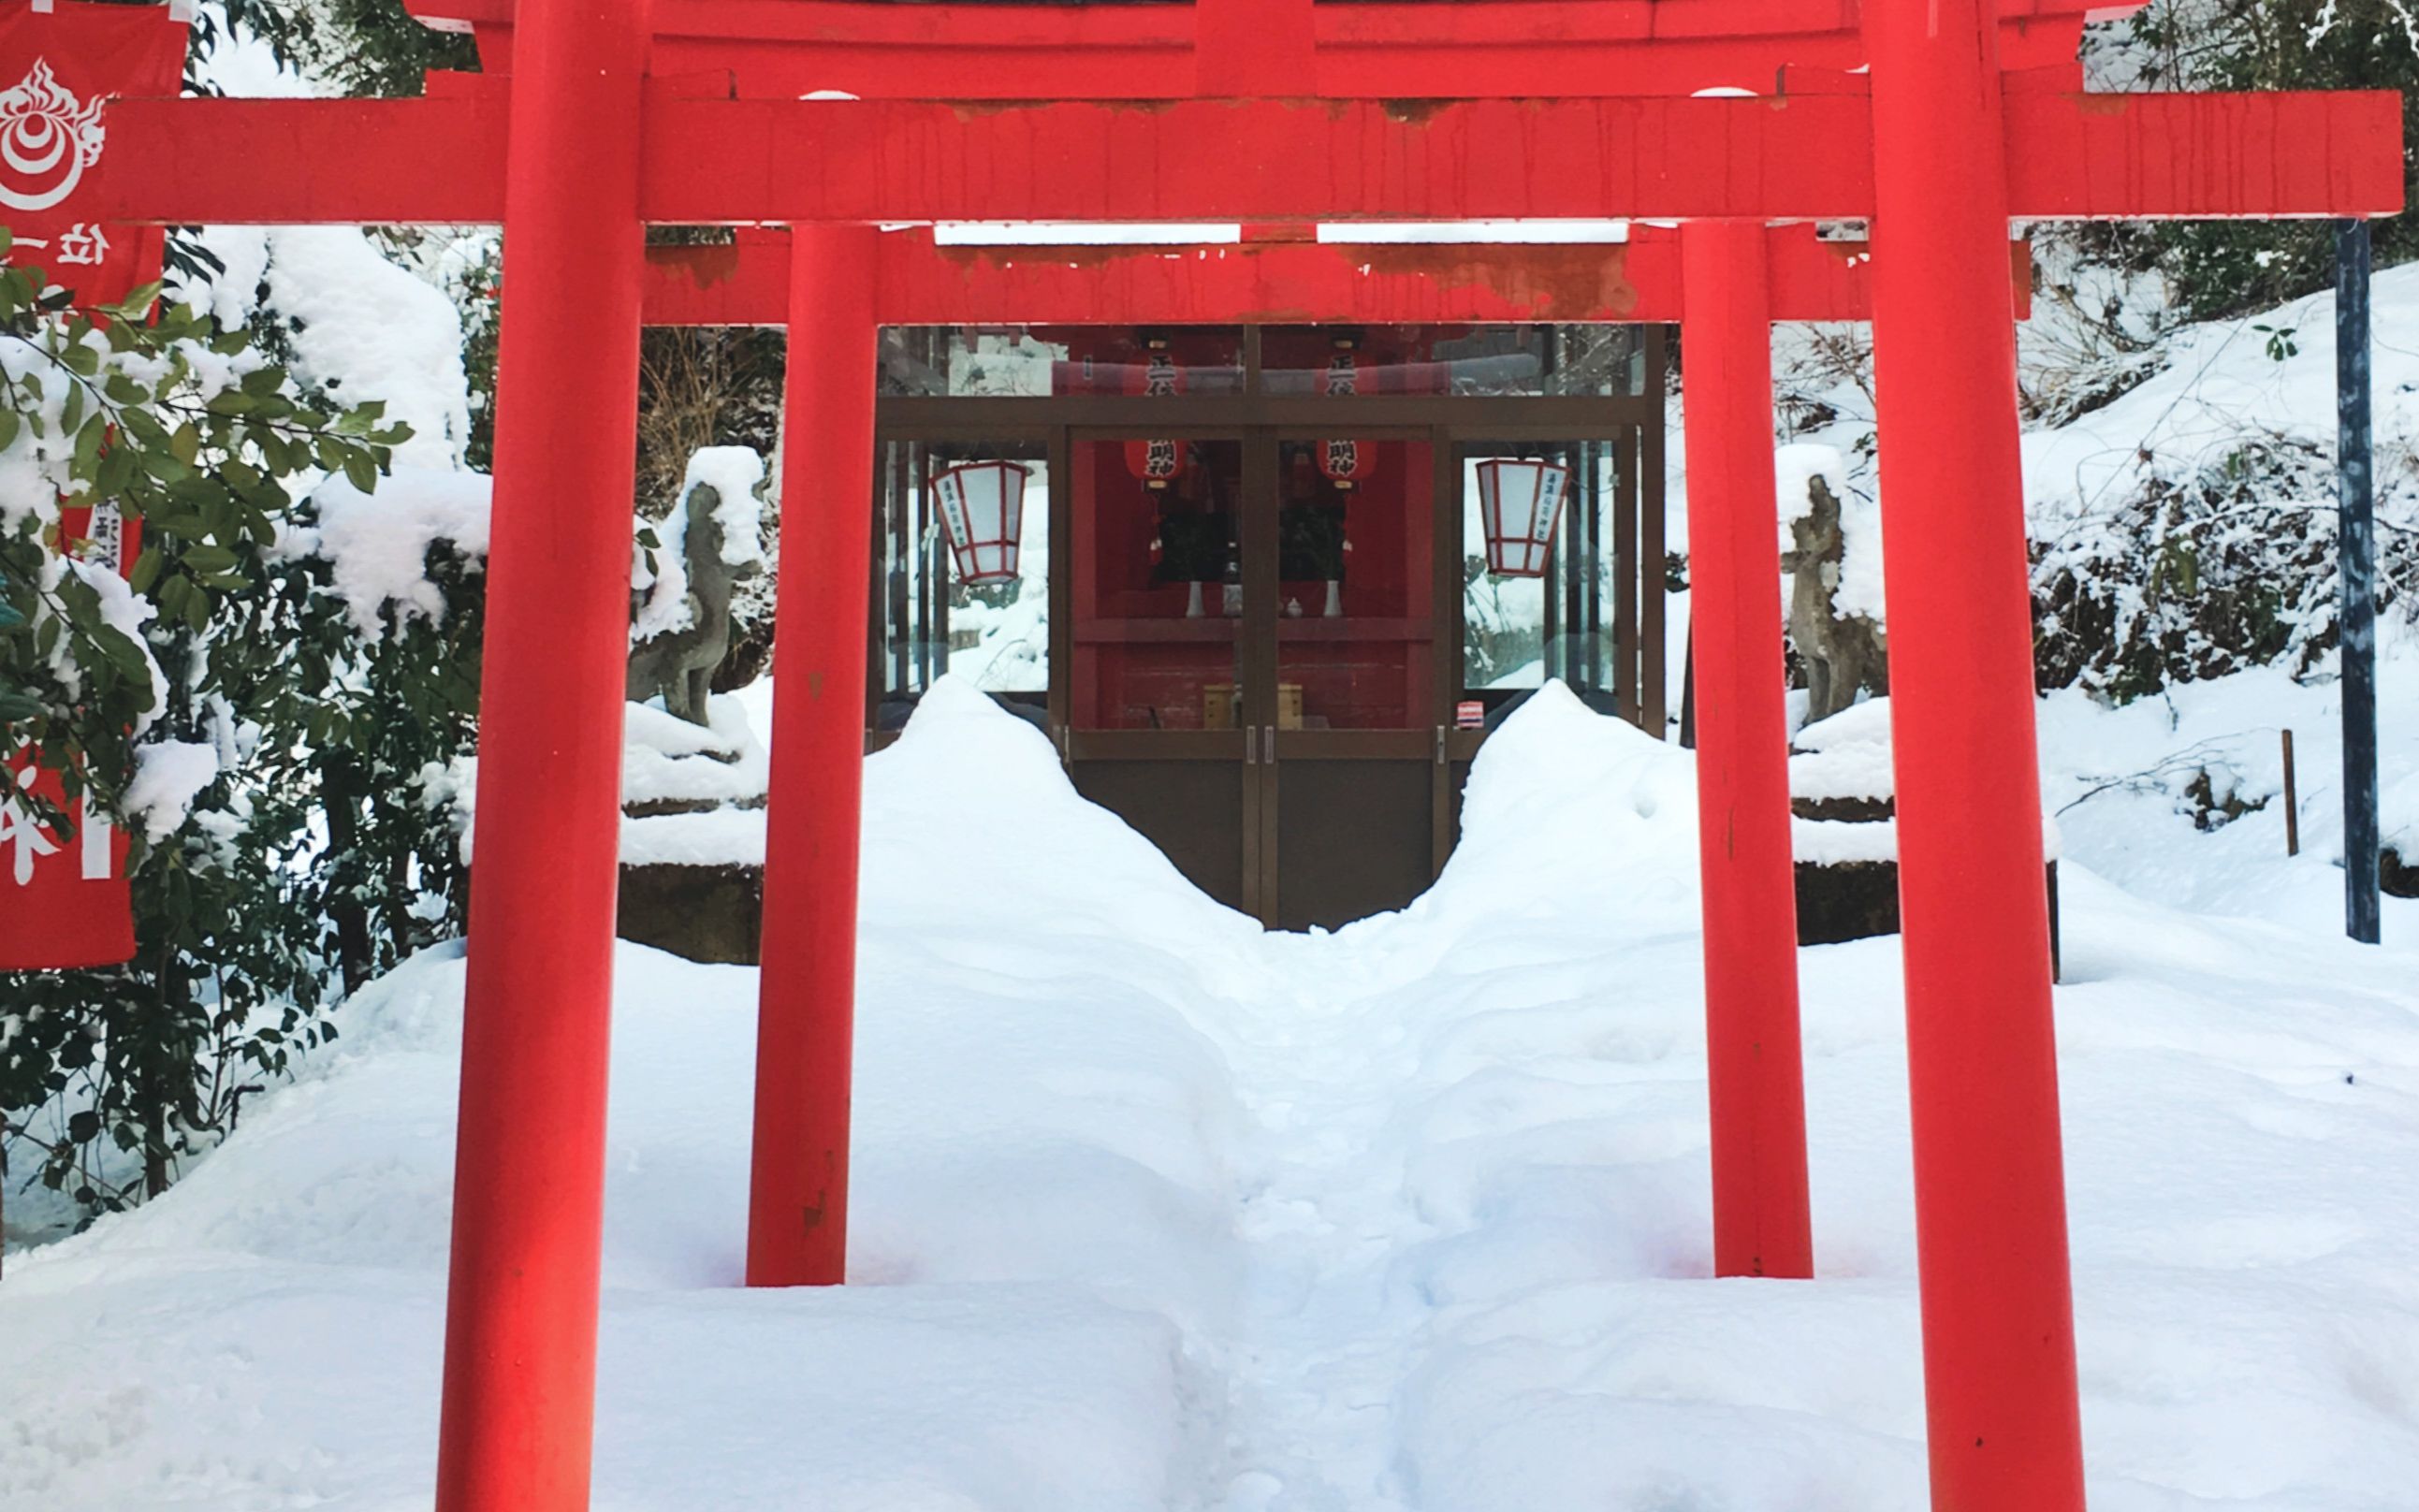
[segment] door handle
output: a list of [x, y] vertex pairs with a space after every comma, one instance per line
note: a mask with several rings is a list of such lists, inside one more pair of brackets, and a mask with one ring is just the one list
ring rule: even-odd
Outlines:
[[1245, 760], [1247, 765], [1257, 765], [1258, 759], [1257, 727], [1244, 726], [1241, 730], [1245, 736]]
[[1434, 760], [1436, 764], [1441, 766], [1447, 764], [1447, 727], [1436, 726], [1435, 731]]
[[1265, 763], [1273, 765], [1277, 761], [1277, 726], [1272, 725], [1263, 727], [1265, 741]]

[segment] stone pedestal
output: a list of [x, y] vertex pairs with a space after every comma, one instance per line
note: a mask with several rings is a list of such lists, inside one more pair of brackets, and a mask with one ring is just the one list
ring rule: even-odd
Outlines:
[[626, 864], [622, 867], [617, 931], [621, 937], [703, 963], [756, 965], [761, 954], [762, 867]]
[[625, 710], [624, 795], [617, 932], [621, 937], [702, 963], [757, 964], [760, 958], [766, 760], [735, 698], [717, 696], [710, 703], [711, 728], [693, 726], [651, 705], [630, 703]]
[[[1874, 700], [1804, 730], [1793, 747], [1791, 764], [1795, 904], [1799, 945], [1830, 944], [1897, 933], [1901, 925], [1887, 700]], [[2050, 858], [2046, 870], [2054, 978], [2060, 955], [2055, 829], [2047, 827], [2044, 838]]]
[[2398, 848], [2388, 846], [2380, 852], [2380, 889], [2387, 895], [2401, 898], [2419, 898], [2419, 854], [2407, 857]]

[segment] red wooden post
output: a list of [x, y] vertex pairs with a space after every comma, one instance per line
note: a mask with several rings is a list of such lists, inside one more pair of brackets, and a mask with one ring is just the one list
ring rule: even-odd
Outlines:
[[1684, 409], [1687, 457], [1701, 859], [1717, 1274], [1810, 1277], [1812, 1265], [1800, 1032], [1775, 486], [1768, 270], [1764, 227], [1751, 221], [1689, 222], [1682, 226]]
[[1872, 278], [1917, 1211], [1933, 1506], [1961, 1512], [2080, 1512], [2084, 1499], [2051, 997], [2051, 964], [2034, 730], [2032, 647], [2008, 261], [2009, 203], [1993, 10], [1979, 0], [1876, 0], [1865, 11], [1872, 63], [1876, 184]]
[[844, 1280], [860, 811], [867, 686], [876, 347], [876, 231], [863, 226], [803, 225], [793, 228], [784, 429], [782, 530], [773, 671], [778, 680], [773, 722], [747, 1277], [749, 1286], [833, 1285]]
[[476, 841], [437, 1504], [441, 1512], [571, 1512], [589, 1504], [617, 853], [642, 261], [639, 196], [639, 101], [647, 33], [641, 0], [522, 0], [511, 117], [494, 500], [483, 678]]

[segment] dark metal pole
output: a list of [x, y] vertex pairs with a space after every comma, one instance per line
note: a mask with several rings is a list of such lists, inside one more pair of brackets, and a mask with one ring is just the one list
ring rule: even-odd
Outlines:
[[1696, 710], [1695, 671], [1693, 649], [1693, 617], [1684, 648], [1684, 676], [1681, 713], [1678, 739], [1680, 748], [1694, 750], [1696, 744]]
[[2338, 385], [2339, 525], [2338, 538], [2347, 933], [2354, 940], [2374, 944], [2380, 941], [2380, 854], [2377, 735], [2370, 308], [2371, 236], [2366, 221], [2351, 220], [2338, 225], [2336, 325]]

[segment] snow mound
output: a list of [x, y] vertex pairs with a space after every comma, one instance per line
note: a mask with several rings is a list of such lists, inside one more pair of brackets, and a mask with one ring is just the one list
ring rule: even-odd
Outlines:
[[[1200, 897], [1131, 828], [1076, 797], [1044, 735], [963, 684], [945, 681], [868, 772], [850, 1288], [739, 1290], [756, 974], [624, 947], [617, 959], [596, 1473], [598, 1505], [1007, 1512], [1521, 1512], [1543, 1507], [1921, 1509], [1926, 1496], [1903, 1015], [1894, 942], [1865, 940], [1801, 956], [1818, 1282], [1711, 1281], [1703, 1015], [1689, 758], [1546, 687], [1502, 723], [1471, 773], [1463, 846], [1435, 889], [1405, 911], [1325, 935], [1272, 934]], [[2356, 948], [2308, 921], [2341, 886], [2322, 854], [2286, 859], [2250, 815], [2204, 834], [2164, 789], [2106, 779], [2182, 750], [2213, 752], [2259, 708], [2302, 720], [2311, 769], [2331, 757], [2315, 715], [2274, 678], [2112, 713], [2063, 694], [2043, 703], [2050, 789], [2073, 803], [2059, 1023], [2087, 1453], [2099, 1512], [2369, 1512], [2401, 1504], [2419, 1449], [2419, 1318], [2407, 1279], [2419, 1215], [2386, 1197], [2419, 1165], [2419, 976], [2409, 949]], [[0, 1505], [59, 1512], [424, 1505], [432, 1467], [464, 958], [453, 947], [420, 956], [338, 1011], [342, 1039], [247, 1108], [241, 1131], [158, 1202], [9, 1259], [0, 1335], [44, 1369], [0, 1377]], [[2233, 877], [2201, 888], [2197, 915], [2146, 897], [2194, 868]], [[2389, 722], [2393, 781], [2419, 759], [2401, 724]], [[2419, 922], [2419, 906], [2388, 903], [2389, 940]]]
[[319, 555], [331, 563], [334, 591], [346, 601], [357, 628], [369, 640], [383, 638], [388, 609], [401, 622], [417, 617], [440, 623], [446, 610], [442, 591], [427, 575], [427, 555], [434, 545], [444, 541], [471, 561], [483, 563], [488, 547], [492, 482], [485, 474], [400, 467], [366, 494], [341, 475], [329, 476], [309, 496], [318, 514], [316, 527], [287, 527], [280, 547], [294, 555]]
[[769, 760], [739, 699], [716, 694], [708, 700], [709, 729], [665, 713], [658, 703], [626, 703], [622, 784], [624, 807], [676, 806], [686, 811], [625, 813], [621, 825], [620, 857], [624, 864], [761, 866], [764, 849], [763, 804], [769, 781]]
[[139, 822], [148, 843], [157, 844], [184, 825], [194, 799], [221, 775], [220, 750], [212, 744], [161, 741], [136, 748], [136, 772], [122, 799], [128, 816]]
[[715, 489], [716, 501], [712, 517], [723, 530], [719, 559], [732, 566], [763, 565], [765, 561], [762, 538], [762, 501], [755, 491], [764, 478], [764, 462], [753, 449], [741, 445], [700, 448], [690, 455], [678, 499], [662, 519], [636, 518], [633, 532], [651, 532], [657, 542], [652, 552], [634, 548], [631, 584], [639, 601], [629, 634], [633, 644], [688, 628], [695, 621], [689, 596], [686, 546], [689, 496], [701, 486]]
[[1811, 442], [1794, 442], [1779, 446], [1775, 452], [1776, 488], [1780, 527], [1780, 549], [1785, 553], [1795, 548], [1790, 527], [1812, 512], [1811, 484], [1819, 478], [1834, 498], [1843, 500], [1848, 496], [1847, 469], [1841, 452], [1834, 446]]

